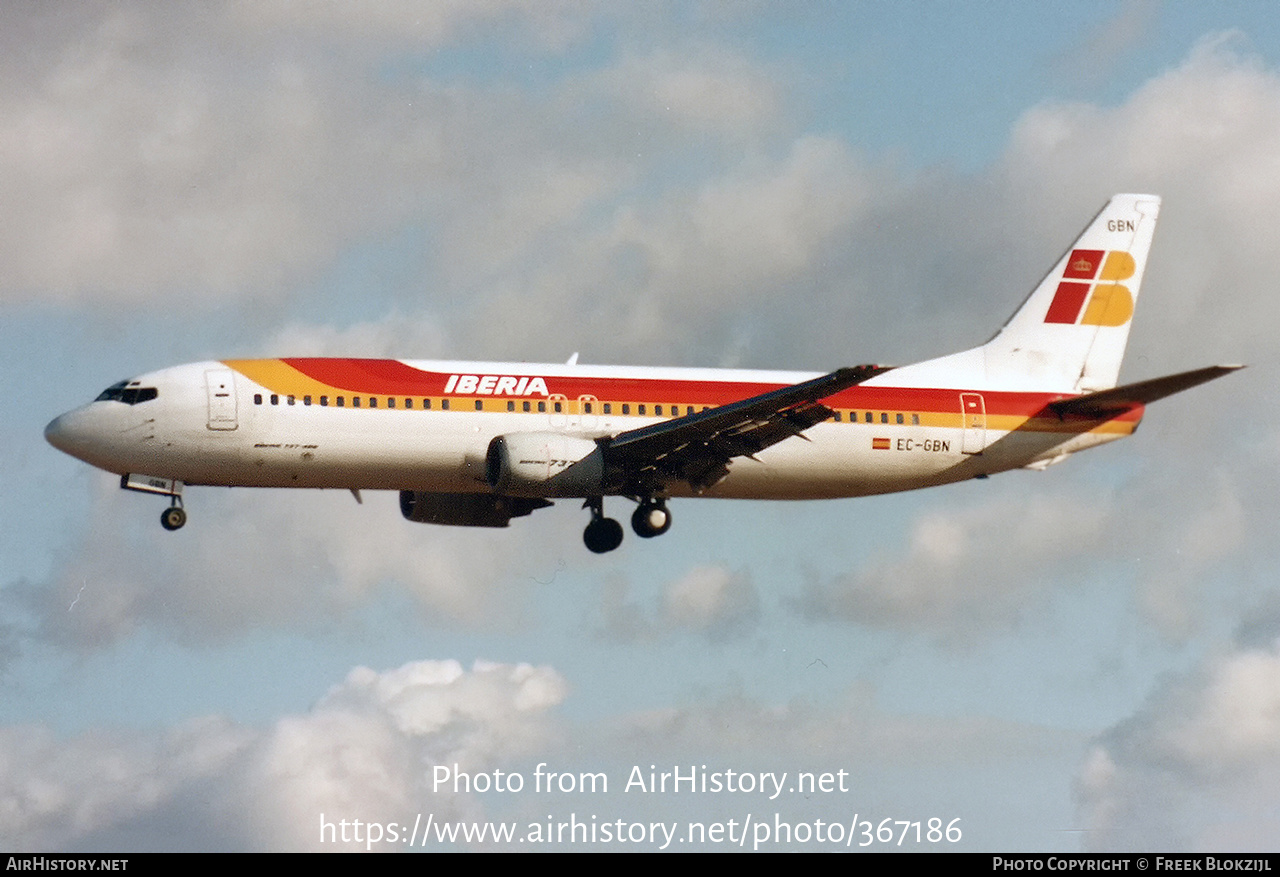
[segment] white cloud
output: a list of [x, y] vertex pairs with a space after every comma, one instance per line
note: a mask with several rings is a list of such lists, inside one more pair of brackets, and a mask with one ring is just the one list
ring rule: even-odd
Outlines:
[[165, 301], [177, 291], [196, 290], [212, 301], [276, 299], [288, 285], [310, 277], [352, 241], [378, 235], [447, 192], [493, 175], [483, 164], [464, 176], [459, 171], [504, 121], [500, 99], [433, 87], [425, 81], [378, 82], [358, 58], [288, 41], [254, 41], [218, 8], [154, 15], [146, 8], [123, 5], [88, 16], [60, 40], [47, 38], [47, 49], [0, 90], [0, 193], [7, 204], [8, 232], [0, 249], [0, 288], [7, 300]]
[[[810, 587], [796, 603], [809, 618], [834, 619], [877, 627], [923, 633], [956, 647], [1007, 634], [1026, 619], [1042, 616], [1056, 597], [1104, 580], [1109, 590], [1128, 589], [1143, 619], [1170, 641], [1184, 641], [1203, 630], [1223, 602], [1245, 612], [1252, 599], [1248, 580], [1240, 582], [1242, 552], [1263, 536], [1249, 523], [1255, 515], [1266, 515], [1267, 491], [1246, 491], [1239, 486], [1236, 475], [1220, 465], [1199, 466], [1146, 428], [1120, 449], [1089, 452], [1093, 459], [1104, 453], [1137, 468], [1121, 490], [1099, 485], [1084, 459], [1066, 461], [1051, 474], [1011, 473], [1001, 476], [1003, 490], [996, 497], [968, 503], [947, 502], [944, 492], [921, 504], [902, 545], [886, 545], [880, 556], [869, 558], [851, 573]], [[1159, 405], [1146, 415], [1168, 423]]]
[[819, 267], [824, 253], [843, 236], [865, 207], [869, 187], [859, 160], [837, 140], [806, 135], [789, 144], [783, 156], [748, 158], [724, 174], [712, 177], [695, 190], [677, 188], [617, 209], [606, 224], [593, 223], [569, 230], [555, 246], [525, 253], [508, 276], [498, 277], [467, 322], [477, 343], [522, 355], [544, 349], [548, 338], [567, 338], [575, 349], [607, 344], [610, 361], [702, 361], [722, 345], [713, 337], [788, 307], [777, 287], [806, 281]]
[[[936, 172], [913, 178], [866, 161], [838, 137], [786, 129], [786, 95], [751, 60], [711, 50], [690, 60], [659, 51], [544, 89], [377, 81], [343, 53], [319, 61], [293, 39], [242, 42], [218, 15], [208, 29], [127, 12], [78, 24], [29, 55], [10, 52], [0, 105], [0, 196], [7, 206], [0, 275], [3, 299], [124, 302], [126, 318], [205, 288], [214, 300], [273, 298], [350, 246], [427, 214], [421, 247], [433, 256], [418, 294], [457, 305], [447, 319], [404, 311], [342, 330], [303, 326], [268, 333], [287, 352], [523, 356], [595, 344], [587, 359], [845, 363], [934, 351], [938, 335], [980, 342], [1110, 192], [1148, 187], [1167, 199], [1134, 339], [1134, 379], [1220, 359], [1275, 363], [1274, 255], [1280, 248], [1274, 205], [1280, 198], [1280, 80], [1273, 70], [1214, 41], [1116, 106], [1048, 104], [1025, 114], [999, 164], [975, 180]], [[283, 718], [262, 732], [214, 719], [141, 741], [94, 735], [58, 742], [41, 730], [11, 729], [0, 738], [0, 824], [51, 848], [140, 835], [169, 817], [212, 847], [261, 848], [279, 837], [310, 843], [309, 802], [392, 813], [421, 798], [412, 766], [428, 751], [462, 759], [518, 750], [541, 733], [562, 682], [550, 671], [533, 681], [441, 664], [384, 674], [357, 672], [309, 715]], [[1111, 459], [1137, 459], [1151, 489], [1133, 491], [1128, 469], [1104, 500], [1046, 490], [1036, 476], [1009, 475], [1011, 493], [967, 508], [932, 493], [900, 549], [820, 589], [809, 608], [950, 641], [1002, 634], [1100, 562], [1139, 561], [1144, 608], [1163, 630], [1185, 630], [1215, 569], [1257, 549], [1272, 511], [1274, 447], [1259, 460], [1249, 442], [1274, 434], [1267, 369], [1192, 391], [1149, 412], [1150, 424]], [[444, 530], [400, 521], [387, 495], [271, 494], [201, 492], [186, 532], [161, 534], [145, 500], [112, 487], [91, 503], [92, 531], [50, 587], [25, 590], [51, 635], [79, 646], [113, 641], [146, 624], [188, 639], [332, 616], [396, 581], [430, 614], [464, 624], [519, 622], [522, 595], [510, 583], [544, 541], [546, 518], [490, 533]], [[1246, 848], [1254, 837], [1277, 837], [1273, 647], [1230, 656], [1180, 684], [1097, 745], [1080, 779], [1091, 824], [1135, 838]], [[625, 717], [634, 748], [651, 757], [655, 738], [692, 750], [722, 736], [738, 746], [864, 756], [860, 742], [905, 761], [963, 753], [981, 759], [1036, 736], [994, 721], [886, 717], [855, 696], [844, 709], [738, 702]], [[503, 20], [553, 46], [577, 29], [574, 8], [496, 4], [387, 5], [358, 21], [341, 5], [240, 5], [255, 34], [324, 32], [329, 47], [354, 30], [358, 42], [435, 47]], [[752, 619], [753, 572], [700, 567], [669, 580], [661, 598], [639, 605], [613, 580], [614, 607], [636, 637]], [[718, 170], [681, 160], [693, 151]], [[1215, 819], [1195, 822], [1199, 799]], [[635, 132], [634, 112], [653, 123]]]
[[659, 50], [646, 56], [627, 56], [584, 83], [587, 98], [594, 93], [616, 102], [639, 125], [672, 125], [717, 135], [756, 135], [769, 129], [781, 114], [782, 98], [777, 83], [757, 61], [716, 48], [703, 46], [675, 53]]
[[384, 319], [359, 323], [340, 329], [330, 325], [291, 324], [282, 327], [270, 338], [262, 342], [260, 354], [287, 357], [352, 357], [414, 359], [444, 359], [451, 353], [445, 328], [438, 322], [429, 318], [404, 316], [394, 313]]
[[760, 599], [747, 573], [731, 571], [721, 566], [698, 565], [664, 584], [659, 595], [651, 601], [637, 600], [632, 597], [629, 582], [621, 576], [613, 576], [599, 584], [603, 635], [614, 642], [640, 642], [658, 639], [680, 632], [702, 634], [715, 641], [741, 636], [753, 629], [760, 618]]
[[437, 49], [502, 23], [510, 26], [510, 38], [529, 41], [548, 50], [561, 49], [583, 34], [596, 4], [580, 0], [440, 0], [427, 4], [404, 0], [384, 0], [375, 4], [332, 3], [325, 0], [272, 0], [268, 2], [233, 0], [228, 6], [236, 21], [267, 34], [284, 30], [306, 33], [345, 44], [374, 39], [382, 46], [411, 47], [419, 51]]
[[[861, 270], [869, 279], [895, 275], [907, 294], [884, 296], [904, 317], [868, 303], [890, 346], [919, 345], [921, 320], [979, 342], [996, 324], [1001, 294], [1010, 309], [1019, 301], [1010, 279], [1022, 276], [1028, 288], [1102, 200], [1113, 192], [1150, 190], [1165, 197], [1161, 222], [1134, 327], [1124, 378], [1136, 380], [1216, 362], [1248, 362], [1264, 368], [1280, 359], [1274, 326], [1280, 315], [1270, 289], [1280, 237], [1273, 215], [1280, 193], [1280, 75], [1238, 49], [1240, 35], [1226, 34], [1204, 40], [1180, 66], [1156, 76], [1117, 106], [1051, 103], [1027, 111], [1001, 160], [978, 180], [922, 179], [906, 199], [890, 187], [887, 217], [875, 208], [872, 219], [898, 222], [907, 233]], [[1104, 569], [1117, 585], [1135, 587], [1138, 608], [1166, 637], [1185, 638], [1212, 616], [1205, 611], [1226, 601], [1244, 611], [1254, 576], [1237, 576], [1267, 537], [1251, 523], [1273, 517], [1275, 455], [1261, 436], [1274, 432], [1268, 381], [1251, 369], [1151, 406], [1139, 434], [1113, 449], [1090, 451], [1088, 459], [1124, 461], [1127, 470], [1105, 497], [1061, 496], [1053, 486], [1083, 464], [1073, 460], [1054, 471], [1047, 496], [1044, 482], [1007, 474], [1001, 503], [937, 509], [944, 496], [933, 492], [900, 549], [809, 595], [810, 612], [952, 638], [1007, 630], [1022, 614], [1042, 607], [1053, 590]], [[832, 317], [816, 332], [820, 343], [855, 322]], [[922, 228], [933, 232], [912, 260], [903, 255]], [[1246, 415], [1234, 425], [1217, 416], [1226, 410]], [[853, 223], [854, 239], [861, 244], [865, 226]]]
[[633, 737], [650, 745], [683, 753], [708, 748], [710, 740], [721, 755], [779, 752], [789, 759], [821, 760], [865, 769], [876, 763], [960, 763], [986, 761], [1002, 750], [1006, 756], [1022, 756], [1044, 742], [1038, 729], [979, 716], [938, 717], [895, 714], [878, 706], [873, 686], [857, 682], [833, 693], [820, 705], [798, 699], [786, 704], [771, 704], [729, 695], [718, 702], [648, 711], [624, 716], [615, 726], [620, 737]]
[[0, 843], [9, 848], [39, 851], [94, 849], [322, 850], [366, 848], [363, 843], [320, 843], [321, 819], [411, 822], [416, 812], [429, 811], [440, 821], [484, 812], [477, 796], [432, 784], [436, 764], [467, 771], [493, 770], [547, 746], [558, 734], [554, 712], [567, 695], [565, 681], [552, 668], [478, 662], [468, 671], [454, 661], [420, 661], [381, 673], [358, 667], [305, 714], [281, 717], [265, 730], [246, 727], [215, 718], [196, 720], [159, 736], [88, 734], [62, 742], [40, 728], [0, 729]]
[[[990, 330], [1000, 309], [1013, 262], [1027, 261], [1026, 284], [1034, 283], [1036, 250], [1057, 255], [1059, 216], [1075, 225], [1111, 190], [1149, 186], [1169, 196], [1133, 345], [1162, 371], [1195, 365], [1183, 357], [1221, 347], [1237, 358], [1276, 358], [1271, 302], [1263, 295], [1280, 241], [1268, 214], [1280, 191], [1274, 146], [1280, 139], [1280, 82], [1272, 71], [1212, 41], [1115, 108], [1050, 104], [1025, 115], [999, 165], [977, 182], [934, 176], [911, 181], [865, 162], [837, 137], [778, 133], [777, 99], [747, 59], [713, 50], [673, 65], [664, 54], [632, 55], [596, 74], [568, 78], [545, 95], [416, 82], [414, 93], [333, 82], [305, 52], [286, 57], [253, 46], [246, 68], [269, 76], [229, 76], [223, 65], [196, 51], [143, 52], [175, 27], [125, 12], [95, 20], [0, 101], [20, 123], [0, 161], [0, 186], [35, 187], [17, 199], [12, 226], [35, 237], [0, 261], [4, 294], [152, 296], [172, 284], [221, 283], [226, 294], [270, 294], [272, 271], [313, 270], [352, 237], [402, 221], [420, 196], [433, 206], [432, 246], [445, 291], [430, 290], [425, 305], [340, 330], [297, 325], [273, 332], [270, 344], [290, 352], [481, 356], [559, 356], [582, 348], [585, 360], [705, 362], [769, 356], [839, 364], [871, 357], [851, 352], [860, 341], [908, 351], [926, 346], [916, 317], [975, 341]], [[1025, 574], [1067, 557], [1072, 547], [1040, 535], [988, 572], [981, 557], [997, 547], [974, 526], [1020, 526], [989, 507], [921, 518], [903, 557], [829, 587], [824, 605], [848, 616], [940, 630], [1009, 626], [1021, 599], [1043, 590]], [[224, 526], [223, 536], [252, 546], [261, 531], [275, 534], [259, 569], [221, 557], [232, 582], [265, 569], [289, 582], [298, 563], [315, 563], [356, 599], [383, 578], [406, 576], [427, 607], [472, 618], [485, 599], [462, 581], [477, 568], [484, 596], [507, 567], [480, 551], [453, 551], [475, 534], [449, 532], [449, 545], [437, 550], [433, 528], [387, 528], [372, 537], [338, 524], [282, 535], [301, 515], [284, 506]], [[658, 94], [693, 107], [719, 93], [756, 95], [748, 111], [705, 121], [749, 148], [725, 169], [673, 184], [659, 166], [697, 138], [664, 132], [658, 155], [633, 162], [620, 138], [627, 107]], [[1240, 548], [1259, 499], [1242, 499], [1230, 477], [1203, 514], [1165, 522], [1195, 571]], [[1151, 576], [1143, 600], [1172, 631], [1194, 615], [1194, 580]], [[108, 234], [109, 245], [56, 243], [55, 230], [79, 228], [56, 211], [92, 194], [85, 240]], [[1258, 391], [1247, 375], [1193, 391], [1245, 405]], [[608, 104], [601, 123], [582, 135], [571, 100], [588, 94]], [[63, 576], [67, 600], [100, 568], [84, 561]], [[1214, 549], [1206, 540], [1224, 514], [1244, 534]], [[238, 599], [225, 600], [231, 615], [257, 612], [269, 598]], [[287, 587], [269, 615], [284, 618], [300, 596]], [[111, 578], [136, 581], [147, 574], [120, 560]], [[92, 544], [99, 554], [117, 537], [104, 528]], [[119, 614], [131, 599], [128, 585], [116, 591]], [[1088, 534], [1096, 514], [1071, 521]]]
[[1219, 350], [1237, 359], [1276, 354], [1274, 338], [1259, 333], [1257, 326], [1274, 316], [1275, 304], [1256, 293], [1280, 238], [1271, 216], [1280, 187], [1280, 159], [1274, 147], [1280, 140], [1280, 76], [1254, 58], [1234, 52], [1239, 35], [1227, 34], [1204, 40], [1181, 66], [1154, 78], [1117, 107], [1050, 104], [1028, 111], [1018, 125], [1000, 171], [1023, 191], [1062, 189], [1049, 195], [1047, 204], [1087, 209], [1088, 201], [1114, 191], [1152, 190], [1166, 198], [1147, 282], [1151, 290], [1139, 308], [1135, 341], [1159, 338], [1163, 349]]
[[740, 283], [762, 284], [775, 283], [789, 275], [814, 269], [813, 257], [855, 220], [863, 217], [871, 188], [856, 157], [838, 140], [810, 136], [796, 140], [785, 160], [776, 167], [744, 168], [745, 172], [704, 188], [688, 212], [694, 234], [691, 241], [683, 237], [686, 247], [706, 251], [702, 256], [728, 274], [722, 279], [727, 291]]
[[864, 569], [810, 591], [802, 600], [802, 608], [812, 617], [836, 617], [870, 625], [924, 632], [957, 645], [1007, 630], [1027, 614], [1042, 612], [1053, 585], [1067, 564], [1076, 579], [1088, 568], [1078, 557], [1093, 548], [1114, 521], [1109, 497], [1083, 498], [1040, 493], [1024, 481], [1025, 494], [1019, 499], [1007, 494], [978, 506], [933, 508], [916, 519], [903, 557], [866, 565]]
[[[1220, 470], [1210, 473], [1200, 472], [1195, 481], [1196, 489], [1190, 499], [1181, 496], [1188, 482], [1177, 484], [1170, 496], [1154, 499], [1151, 494], [1163, 494], [1170, 488], [1163, 484], [1152, 484], [1147, 502], [1128, 502], [1129, 512], [1125, 517], [1127, 533], [1142, 534], [1147, 561], [1137, 584], [1140, 606], [1151, 621], [1166, 635], [1177, 638], [1185, 637], [1197, 628], [1206, 607], [1201, 595], [1207, 586], [1220, 584], [1231, 576], [1222, 574], [1224, 569], [1233, 573], [1233, 562], [1252, 537], [1246, 503], [1259, 504]], [[1260, 507], [1256, 513], [1265, 514]]]
[[[321, 821], [399, 822], [405, 834], [418, 813], [435, 821], [505, 819], [524, 827], [596, 811], [602, 821], [741, 819], [743, 807], [767, 802], [786, 821], [830, 819], [890, 771], [900, 781], [928, 789], [921, 797], [898, 786], [875, 793], [880, 807], [922, 806], [954, 812], [960, 802], [992, 796], [991, 813], [959, 820], [965, 836], [983, 837], [985, 821], [1005, 818], [1027, 790], [975, 790], [973, 780], [988, 775], [994, 762], [1020, 771], [1074, 740], [1074, 736], [980, 717], [894, 715], [878, 707], [866, 684], [831, 693], [820, 702], [764, 703], [741, 697], [570, 724], [557, 715], [569, 692], [565, 679], [552, 668], [478, 662], [468, 671], [454, 661], [417, 661], [382, 673], [358, 666], [304, 714], [283, 716], [259, 729], [211, 716], [164, 731], [131, 735], [91, 733], [60, 741], [41, 728], [0, 729], [0, 844], [28, 850], [300, 850], [365, 849], [363, 842], [321, 843]], [[643, 770], [700, 765], [707, 771], [766, 771], [785, 776], [782, 793], [773, 797], [763, 782], [750, 794], [688, 795], [627, 793], [624, 789], [636, 766]], [[602, 772], [608, 777], [608, 793], [547, 795], [533, 788], [532, 767], [540, 762], [554, 772]], [[436, 788], [436, 767], [467, 773], [520, 772], [525, 783], [521, 793], [486, 796], [453, 787], [452, 776]], [[827, 776], [822, 794], [799, 792], [799, 769]]]
[[1159, 10], [1158, 0], [1128, 0], [1120, 5], [1116, 14], [1087, 30], [1081, 40], [1058, 56], [1055, 66], [1080, 83], [1095, 86], [1102, 82], [1123, 60], [1132, 56], [1138, 46], [1150, 36]]
[[100, 476], [87, 513], [92, 523], [87, 537], [49, 584], [11, 585], [7, 606], [34, 614], [42, 637], [76, 649], [100, 648], [149, 626], [186, 641], [216, 639], [265, 625], [306, 628], [367, 603], [385, 584], [400, 587], [421, 607], [424, 619], [487, 628], [518, 624], [524, 597], [517, 571], [539, 563], [542, 542], [532, 543], [527, 519], [518, 519], [506, 530], [453, 528], [407, 522], [400, 516], [395, 493], [367, 492], [359, 506], [349, 493], [334, 491], [248, 491], [225, 494], [194, 489], [185, 498], [190, 522], [178, 533], [163, 532], [156, 519], [162, 505], [119, 490], [117, 479]]
[[759, 601], [755, 589], [744, 574], [734, 574], [722, 567], [699, 566], [667, 584], [663, 593], [663, 610], [668, 623], [677, 627], [716, 632], [722, 634], [754, 622], [759, 612]]
[[1280, 815], [1280, 648], [1276, 643], [1269, 648], [1240, 650], [1210, 661], [1194, 673], [1168, 681], [1138, 712], [1103, 735], [1089, 753], [1080, 770], [1077, 793], [1087, 826], [1086, 843], [1091, 850], [1149, 850], [1239, 852], [1273, 850]]

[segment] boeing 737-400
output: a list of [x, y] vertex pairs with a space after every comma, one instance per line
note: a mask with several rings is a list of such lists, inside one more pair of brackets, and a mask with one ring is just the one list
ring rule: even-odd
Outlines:
[[582, 499], [592, 513], [583, 540], [597, 554], [619, 547], [624, 529], [604, 513], [604, 497], [625, 497], [637, 503], [630, 522], [638, 536], [655, 537], [671, 528], [670, 499], [680, 497], [808, 499], [864, 496], [934, 486], [1018, 468], [1043, 469], [1076, 452], [1131, 435], [1144, 414], [1145, 404], [1228, 373], [1240, 366], [1216, 366], [1117, 387], [1118, 375], [1161, 201], [1156, 196], [1124, 194], [1113, 197], [997, 334], [983, 346], [900, 368], [861, 364], [822, 375], [775, 371], [615, 367], [538, 364], [313, 358], [207, 361], [160, 370], [114, 384], [89, 404], [53, 419], [44, 434], [55, 447], [121, 477], [121, 487], [169, 497], [161, 524], [172, 531], [184, 525], [183, 485], [321, 488], [398, 491], [403, 516], [413, 522], [499, 528], [560, 498]]

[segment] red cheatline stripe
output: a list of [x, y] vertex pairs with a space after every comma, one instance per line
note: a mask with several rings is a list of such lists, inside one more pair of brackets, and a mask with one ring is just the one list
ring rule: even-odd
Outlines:
[[288, 358], [281, 360], [314, 380], [348, 392], [385, 395], [438, 395], [442, 392], [446, 376], [413, 368], [395, 360], [308, 358]]
[[[571, 376], [543, 376], [550, 393], [563, 395], [571, 401], [587, 394], [601, 401], [626, 402], [649, 405], [716, 406], [758, 395], [785, 385], [771, 383], [598, 377], [587, 374]], [[309, 378], [332, 388], [333, 392], [385, 396], [455, 396], [459, 398], [487, 398], [480, 393], [446, 394], [443, 390], [452, 373], [422, 370], [395, 360], [294, 358], [279, 360]], [[958, 414], [960, 390], [855, 386], [823, 401], [832, 408], [868, 411], [908, 411], [926, 414]], [[1045, 409], [1046, 403], [1065, 397], [1060, 394], [982, 391], [987, 417], [1010, 416], [1029, 417], [1043, 411], [1045, 417], [1059, 418]], [[1142, 414], [1138, 411], [1117, 416], [1117, 420], [1137, 420]], [[294, 392], [287, 387], [267, 387], [274, 392]], [[495, 395], [493, 399], [510, 399], [518, 397]], [[536, 375], [532, 368], [525, 374]]]

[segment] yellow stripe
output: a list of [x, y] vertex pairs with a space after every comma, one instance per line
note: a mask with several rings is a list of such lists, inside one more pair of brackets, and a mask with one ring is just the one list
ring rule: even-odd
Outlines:
[[269, 360], [224, 360], [224, 364], [274, 393], [295, 396], [335, 394], [342, 392], [336, 388], [312, 379], [291, 366], [278, 359]]

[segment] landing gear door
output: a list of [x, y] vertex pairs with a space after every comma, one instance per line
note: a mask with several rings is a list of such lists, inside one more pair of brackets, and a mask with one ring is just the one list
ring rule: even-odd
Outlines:
[[231, 369], [210, 369], [205, 372], [208, 403], [208, 416], [207, 427], [211, 430], [234, 430], [238, 427], [234, 374]]
[[962, 417], [962, 431], [961, 452], [967, 454], [981, 454], [985, 448], [986, 436], [986, 423], [985, 406], [983, 396], [977, 393], [961, 393], [960, 398]]

